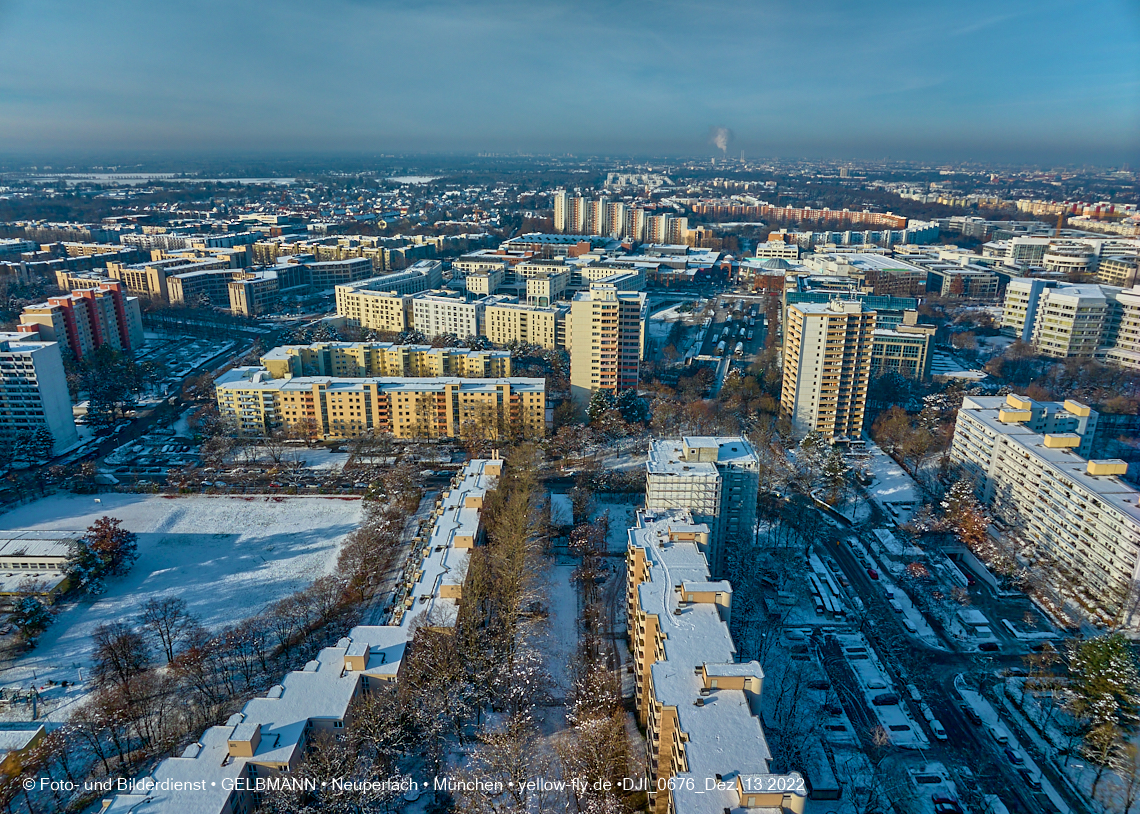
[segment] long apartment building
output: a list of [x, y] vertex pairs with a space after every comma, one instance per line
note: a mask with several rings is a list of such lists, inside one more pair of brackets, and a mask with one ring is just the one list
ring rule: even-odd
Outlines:
[[9, 440], [21, 432], [31, 432], [43, 425], [51, 432], [54, 442], [53, 453], [58, 454], [78, 443], [79, 438], [74, 422], [60, 345], [56, 342], [40, 341], [19, 333], [0, 333], [0, 433]]
[[790, 420], [794, 431], [800, 435], [816, 432], [833, 441], [857, 439], [862, 432], [867, 391], [869, 384], [877, 313], [858, 301], [836, 299], [828, 303], [797, 303], [787, 306], [783, 348], [783, 379], [780, 405], [781, 415]]
[[354, 378], [299, 376], [275, 378], [263, 367], [237, 367], [221, 375], [215, 382], [217, 401], [221, 418], [231, 420], [240, 433], [259, 436], [279, 429], [309, 437], [347, 438], [369, 433], [391, 433], [398, 438], [448, 438], [478, 436], [494, 439], [513, 433], [536, 439], [546, 435], [545, 380], [540, 378], [374, 377]]
[[384, 342], [323, 342], [306, 345], [289, 345], [276, 347], [261, 357], [261, 363], [275, 379], [290, 376], [324, 376], [358, 378], [369, 377], [432, 377], [449, 376], [465, 378], [488, 378], [511, 377], [511, 355], [509, 351], [489, 350], [475, 350], [467, 348], [436, 348], [426, 345], [403, 345]]
[[384, 625], [356, 626], [334, 646], [324, 648], [304, 669], [290, 672], [264, 696], [251, 699], [223, 725], [211, 727], [179, 755], [160, 761], [148, 777], [138, 778], [133, 791], [104, 799], [102, 814], [252, 814], [264, 801], [265, 787], [273, 780], [287, 779], [300, 766], [317, 734], [340, 735], [352, 724], [355, 704], [374, 689], [399, 680], [404, 657], [419, 626], [453, 627], [473, 548], [480, 544], [483, 535], [482, 510], [487, 494], [496, 488], [503, 462], [480, 458], [469, 462], [439, 499], [432, 513], [432, 527], [422, 545], [414, 546], [395, 593], [392, 614]]
[[631, 206], [605, 197], [591, 199], [580, 196], [571, 196], [564, 190], [554, 192], [553, 200], [555, 233], [588, 236], [611, 236], [629, 238], [639, 242], [684, 244], [689, 236], [688, 222], [687, 218]]
[[640, 361], [644, 353], [644, 336], [647, 305], [646, 295], [641, 292], [621, 291], [608, 283], [592, 283], [588, 290], [575, 296], [570, 308], [570, 324], [567, 333], [571, 365], [570, 378], [572, 399], [584, 410], [595, 391], [604, 390], [614, 393], [637, 388]]
[[726, 574], [728, 550], [734, 541], [750, 547], [755, 537], [757, 496], [759, 488], [759, 459], [749, 441], [741, 436], [687, 436], [680, 439], [651, 441], [646, 466], [646, 509], [653, 511], [669, 511], [681, 509], [691, 512], [697, 523], [707, 524], [710, 531], [707, 549], [703, 550], [714, 575]]
[[72, 354], [75, 359], [83, 359], [99, 347], [106, 346], [131, 354], [143, 344], [143, 329], [138, 298], [127, 296], [122, 284], [117, 281], [106, 281], [93, 288], [84, 288], [62, 296], [49, 298], [47, 302], [25, 307], [20, 316], [18, 331], [40, 339], [59, 343], [61, 350]]
[[443, 283], [442, 264], [437, 261], [421, 261], [402, 271], [335, 286], [335, 295], [337, 315], [346, 318], [350, 324], [367, 329], [401, 332], [411, 326], [411, 307], [407, 295], [438, 289]]
[[1118, 478], [1128, 470], [1125, 461], [1087, 459], [1098, 414], [1077, 401], [1043, 402], [1012, 395], [1003, 397], [966, 397], [959, 410], [950, 454], [951, 460], [976, 482], [980, 499], [990, 505], [995, 516], [1035, 545], [1052, 561], [1055, 579], [1079, 611], [1096, 616], [1103, 613], [1110, 622], [1133, 629], [1140, 628], [1140, 596], [1135, 595], [1140, 570], [1140, 494]]
[[[686, 511], [638, 512], [635, 526], [628, 531], [627, 560], [627, 606], [637, 717], [646, 730], [649, 806], [655, 814], [718, 814], [750, 809], [766, 812], [803, 812], [804, 796], [786, 792], [760, 793], [756, 776], [768, 774], [772, 758], [760, 720], [764, 674], [758, 662], [740, 662], [728, 628], [733, 592], [729, 582], [712, 580], [702, 548], [710, 531]], [[706, 781], [720, 779], [711, 789]]]

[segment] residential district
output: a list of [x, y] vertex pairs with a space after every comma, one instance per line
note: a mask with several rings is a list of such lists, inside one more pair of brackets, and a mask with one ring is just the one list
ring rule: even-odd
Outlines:
[[657, 814], [1115, 812], [1140, 811], [1140, 279], [1136, 172], [716, 159], [641, 163], [562, 158], [386, 159], [363, 171], [235, 179], [149, 173], [134, 167], [27, 168], [0, 173], [0, 203], [21, 217], [0, 224], [0, 528], [0, 798], [7, 811], [218, 814], [264, 812], [653, 812]]

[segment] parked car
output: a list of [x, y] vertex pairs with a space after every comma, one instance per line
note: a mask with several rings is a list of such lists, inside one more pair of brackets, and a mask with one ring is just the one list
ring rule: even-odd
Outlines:
[[903, 618], [903, 624], [907, 631], [913, 634], [917, 632], [917, 628], [911, 620]]
[[1010, 740], [1010, 736], [1004, 729], [994, 725], [988, 725], [987, 730], [992, 739], [996, 742], [1003, 745], [1007, 745]]
[[979, 714], [969, 706], [963, 705], [960, 708], [967, 719], [976, 725], [981, 725], [983, 721]]
[[879, 575], [877, 571], [872, 568], [868, 568], [867, 573], [869, 578], [876, 581], [879, 579]]
[[897, 600], [892, 599], [888, 601], [890, 606], [896, 613], [903, 613], [903, 609], [901, 605]]
[[884, 693], [877, 695], [872, 699], [872, 703], [877, 706], [887, 706], [896, 705], [900, 702], [898, 696], [892, 693]]
[[942, 724], [936, 719], [931, 721], [930, 722], [930, 727], [935, 738], [939, 740], [947, 740], [948, 738], [946, 731]]
[[1010, 746], [1006, 746], [1004, 751], [1011, 764], [1015, 766], [1024, 766], [1024, 758], [1019, 751]]
[[819, 690], [827, 690], [830, 686], [829, 682], [823, 679], [812, 679], [807, 682], [807, 686], [812, 689]]
[[996, 652], [1000, 651], [1000, 645], [996, 642], [990, 641], [986, 641], [979, 644], [979, 650], [985, 652]]
[[1024, 780], [1027, 786], [1036, 791], [1042, 789], [1041, 776], [1027, 765], [1019, 769], [1019, 773]]

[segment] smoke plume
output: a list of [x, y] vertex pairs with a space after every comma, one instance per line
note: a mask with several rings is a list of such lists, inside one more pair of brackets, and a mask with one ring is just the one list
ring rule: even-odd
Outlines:
[[709, 142], [721, 150], [722, 154], [726, 154], [729, 146], [733, 140], [734, 134], [731, 129], [722, 126], [710, 127]]

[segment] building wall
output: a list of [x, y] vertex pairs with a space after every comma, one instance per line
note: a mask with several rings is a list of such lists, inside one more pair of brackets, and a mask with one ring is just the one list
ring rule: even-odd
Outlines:
[[829, 439], [858, 437], [862, 431], [867, 390], [869, 384], [876, 312], [865, 310], [860, 302], [835, 301], [827, 305], [803, 303], [788, 305], [783, 350], [783, 381], [781, 397], [781, 414], [790, 420], [796, 433], [802, 435], [815, 431]]
[[[950, 453], [951, 460], [977, 481], [979, 496], [1000, 518], [1041, 549], [1055, 565], [1053, 575], [1069, 587], [1077, 589], [1086, 608], [1103, 607], [1117, 623], [1136, 629], [1140, 624], [1133, 584], [1140, 573], [1140, 513], [1136, 504], [1140, 495], [1113, 476], [1091, 476], [1086, 460], [1075, 452], [1049, 446], [1050, 439], [1063, 436], [1050, 429], [1070, 430], [1062, 435], [1093, 436], [1093, 428], [1080, 420], [1093, 417], [1087, 407], [1068, 402], [1059, 411], [1055, 403], [1037, 403], [1027, 399], [967, 397], [959, 411]], [[1040, 418], [1043, 409], [1053, 408], [1051, 419]], [[1034, 426], [1044, 427], [1044, 433], [1035, 431]], [[1122, 461], [1115, 471], [1124, 471]]]
[[53, 451], [57, 455], [79, 441], [74, 422], [60, 347], [59, 343], [30, 341], [17, 334], [0, 335], [0, 431], [12, 435], [23, 430], [33, 430], [40, 425], [46, 425], [55, 440]]
[[556, 311], [552, 308], [535, 307], [518, 304], [509, 304], [486, 305], [483, 323], [484, 335], [493, 343], [503, 345], [520, 342], [536, 345], [545, 348], [558, 348], [556, 341]]
[[398, 438], [479, 436], [497, 438], [513, 432], [529, 438], [545, 437], [545, 380], [512, 378], [466, 379], [449, 377], [414, 379], [362, 378], [310, 378], [270, 379], [264, 369], [238, 368], [219, 379], [215, 386], [220, 414], [233, 420], [245, 434], [258, 435], [278, 429], [311, 437], [330, 438], [354, 437], [367, 432], [389, 432]]
[[570, 324], [571, 396], [584, 410], [594, 391], [601, 389], [616, 393], [637, 387], [639, 366], [644, 344], [642, 313], [646, 295], [632, 292], [618, 292], [613, 286], [595, 282], [588, 291], [577, 295], [570, 305]]

